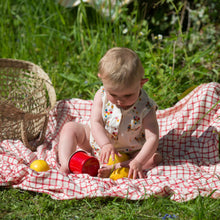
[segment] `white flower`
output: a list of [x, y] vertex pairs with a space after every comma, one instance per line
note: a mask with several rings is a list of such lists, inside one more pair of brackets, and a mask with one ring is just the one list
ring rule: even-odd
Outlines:
[[145, 34], [142, 32], [143, 31], [139, 32], [139, 36], [143, 36]]
[[128, 31], [128, 29], [126, 28], [121, 32], [124, 34], [126, 34]]
[[163, 39], [163, 35], [159, 34], [158, 34], [157, 38], [158, 36], [158, 40], [162, 40]]

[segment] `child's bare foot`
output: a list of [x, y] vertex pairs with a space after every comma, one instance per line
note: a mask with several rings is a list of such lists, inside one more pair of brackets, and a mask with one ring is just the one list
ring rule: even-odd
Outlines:
[[156, 152], [147, 162], [144, 166], [145, 169], [149, 169], [152, 168], [156, 166], [161, 162], [162, 162], [162, 157], [160, 153]]
[[114, 168], [113, 165], [105, 165], [101, 167], [98, 171], [98, 177], [102, 178], [106, 178], [110, 177], [110, 175], [112, 172]]

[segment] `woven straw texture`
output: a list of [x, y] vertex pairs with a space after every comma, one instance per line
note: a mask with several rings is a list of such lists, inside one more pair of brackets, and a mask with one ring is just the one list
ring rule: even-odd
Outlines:
[[[0, 140], [11, 139], [21, 139], [25, 146], [29, 148], [33, 151], [37, 149], [35, 148], [42, 143], [44, 138], [48, 120], [48, 112], [55, 106], [56, 100], [56, 94], [48, 75], [38, 66], [30, 62], [21, 60], [9, 59], [0, 59]], [[38, 141], [33, 144], [31, 143], [38, 138]]]

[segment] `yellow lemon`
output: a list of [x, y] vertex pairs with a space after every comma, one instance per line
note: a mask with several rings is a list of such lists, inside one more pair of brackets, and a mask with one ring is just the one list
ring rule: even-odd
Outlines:
[[109, 160], [107, 165], [111, 165], [121, 162], [128, 160], [129, 160], [129, 156], [125, 153], [121, 153], [120, 152], [121, 156], [119, 156], [115, 154], [115, 160], [113, 161], [111, 156], [110, 154]]
[[48, 171], [50, 168], [46, 161], [42, 160], [36, 160], [31, 163], [30, 168], [38, 172], [41, 172]]
[[111, 179], [116, 180], [122, 178], [126, 178], [128, 177], [129, 169], [130, 168], [124, 167], [120, 168], [119, 168], [115, 170], [114, 170], [110, 176]]

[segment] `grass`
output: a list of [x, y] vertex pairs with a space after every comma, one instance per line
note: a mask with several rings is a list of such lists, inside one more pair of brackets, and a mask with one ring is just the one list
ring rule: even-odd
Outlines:
[[[114, 46], [130, 47], [137, 52], [141, 59], [145, 69], [146, 74], [150, 81], [144, 86], [150, 96], [158, 103], [160, 110], [173, 106], [184, 91], [192, 86], [214, 81], [220, 82], [220, 73], [219, 53], [220, 47], [218, 27], [210, 19], [207, 12], [200, 18], [197, 14], [203, 12], [203, 5], [197, 4], [198, 8], [191, 15], [191, 26], [184, 29], [182, 21], [182, 12], [184, 8], [181, 0], [176, 6], [173, 1], [160, 1], [160, 3], [167, 2], [173, 19], [179, 21], [173, 24], [167, 14], [164, 13], [164, 18], [153, 24], [153, 16], [151, 21], [142, 18], [137, 2], [128, 8], [122, 8], [113, 21], [108, 17], [103, 17], [91, 7], [82, 3], [76, 8], [67, 9], [56, 4], [54, 0], [29, 1], [25, 0], [0, 0], [0, 35], [1, 43], [0, 58], [13, 58], [27, 60], [39, 65], [49, 74], [55, 88], [58, 100], [76, 97], [84, 99], [92, 99], [96, 90], [101, 85], [97, 77], [97, 65], [99, 60], [108, 49]], [[65, 201], [52, 200], [48, 195], [0, 187], [0, 219], [162, 219], [166, 214], [178, 216], [178, 219], [218, 219], [219, 215], [220, 200], [199, 197], [194, 200], [183, 203], [178, 203], [171, 201], [167, 198], [151, 198], [141, 201], [129, 201], [125, 199], [113, 198], [101, 198]], [[163, 24], [169, 25], [168, 31], [158, 32], [158, 27], [163, 31]], [[157, 29], [152, 28], [157, 25]]]
[[[169, 107], [176, 103], [180, 94], [192, 85], [215, 81], [220, 81], [218, 52], [220, 48], [220, 44], [217, 31], [211, 24], [203, 27], [202, 32], [191, 29], [186, 33], [179, 33], [178, 27], [165, 36], [160, 40], [155, 35], [154, 30], [150, 30], [147, 21], [138, 19], [138, 9], [128, 13], [125, 7], [113, 22], [95, 12], [93, 8], [89, 7], [82, 3], [78, 8], [68, 9], [62, 7], [56, 4], [52, 0], [46, 1], [42, 0], [40, 4], [37, 1], [30, 3], [26, 0], [19, 0], [15, 2], [11, 0], [1, 1], [1, 15], [2, 13], [0, 37], [2, 45], [0, 52], [0, 57], [7, 57], [28, 60], [39, 65], [49, 74], [55, 88], [58, 100], [67, 98], [78, 97], [85, 99], [92, 99], [95, 92], [100, 84], [97, 75], [97, 65], [99, 60], [108, 49], [114, 46], [120, 46], [129, 47], [135, 50], [142, 60], [149, 82], [145, 87], [148, 92], [157, 102], [161, 109]], [[174, 8], [172, 13], [178, 15]]]
[[220, 215], [219, 204], [220, 206], [220, 200], [212, 200], [209, 198], [203, 198], [199, 196], [197, 199], [183, 203], [177, 203], [166, 198], [157, 198], [151, 197], [147, 200], [133, 201], [116, 198], [97, 198], [91, 199], [87, 198], [82, 200], [68, 200], [60, 201], [52, 200], [48, 195], [44, 194], [42, 195], [17, 189], [5, 189], [0, 191], [0, 208], [1, 212], [0, 217], [2, 219], [77, 219], [117, 219], [115, 220], [124, 219], [161, 219], [167, 215], [174, 218], [174, 215], [178, 219], [199, 219], [206, 220], [213, 219], [218, 219]]

